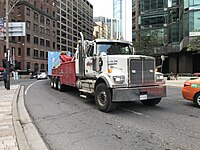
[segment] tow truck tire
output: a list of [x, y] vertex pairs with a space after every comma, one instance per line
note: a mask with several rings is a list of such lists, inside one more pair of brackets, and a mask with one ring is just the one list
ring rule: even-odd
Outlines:
[[61, 83], [60, 79], [59, 77], [57, 82], [58, 82], [57, 88], [58, 86], [58, 90], [62, 92], [64, 89], [64, 87]]
[[158, 104], [161, 100], [161, 98], [155, 98], [155, 99], [141, 100], [141, 102], [145, 105], [150, 106], [154, 106]]
[[58, 89], [58, 85], [57, 78], [54, 78], [53, 81], [53, 88], [57, 90]]
[[95, 92], [95, 102], [97, 106], [99, 109], [100, 110], [104, 112], [108, 112], [113, 110], [116, 109], [117, 105], [117, 104], [112, 102], [111, 93], [110, 89], [107, 88], [106, 84], [102, 83], [98, 84], [100, 85], [97, 85]]
[[54, 88], [54, 80], [53, 82], [54, 78], [51, 78], [50, 81], [50, 87], [53, 88]]

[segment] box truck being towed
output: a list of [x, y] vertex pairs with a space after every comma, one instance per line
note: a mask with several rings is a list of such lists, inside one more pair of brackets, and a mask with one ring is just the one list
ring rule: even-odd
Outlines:
[[155, 60], [153, 57], [140, 55], [134, 55], [133, 50], [130, 43], [125, 41], [113, 40], [99, 39], [92, 41], [85, 41], [81, 32], [81, 40], [78, 42], [76, 51], [74, 56], [69, 56], [61, 52], [49, 52], [48, 60], [50, 79], [50, 84], [52, 88], [62, 91], [68, 86], [72, 86], [78, 88], [81, 97], [87, 97], [88, 94], [94, 96], [95, 102], [99, 109], [100, 110], [106, 112], [110, 111], [116, 107], [118, 102], [131, 101], [140, 100], [144, 104], [153, 106], [157, 104], [161, 101], [162, 97], [166, 97], [166, 87], [163, 82], [157, 82], [155, 72]]

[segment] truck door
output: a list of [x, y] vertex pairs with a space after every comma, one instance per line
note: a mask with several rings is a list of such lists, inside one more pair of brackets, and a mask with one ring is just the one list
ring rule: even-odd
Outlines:
[[90, 45], [86, 54], [85, 63], [85, 75], [89, 77], [94, 77], [95, 76], [95, 72], [93, 66], [94, 61], [93, 63], [94, 59], [94, 46], [92, 45]]

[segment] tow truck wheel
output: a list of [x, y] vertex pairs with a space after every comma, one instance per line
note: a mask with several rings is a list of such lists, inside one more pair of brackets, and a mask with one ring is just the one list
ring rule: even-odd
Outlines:
[[151, 106], [155, 106], [157, 104], [161, 101], [161, 98], [157, 98], [155, 99], [141, 100], [141, 102], [145, 105]]
[[95, 92], [95, 102], [99, 109], [100, 110], [104, 112], [108, 112], [111, 111], [116, 108], [117, 104], [112, 102], [111, 95], [111, 91], [107, 88], [106, 84], [102, 83], [98, 84], [100, 85], [97, 85]]
[[54, 78], [53, 81], [53, 88], [57, 90], [58, 88], [57, 84], [58, 86], [57, 82], [58, 83], [56, 78]]
[[53, 89], [54, 85], [54, 80], [53, 82], [54, 78], [51, 78], [50, 81], [50, 85]]
[[57, 86], [59, 91], [63, 91], [64, 89], [63, 85], [61, 84], [60, 77], [58, 80], [58, 85]]

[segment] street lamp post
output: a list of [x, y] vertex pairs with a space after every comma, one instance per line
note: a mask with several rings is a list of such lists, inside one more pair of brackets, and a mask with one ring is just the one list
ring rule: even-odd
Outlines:
[[7, 60], [6, 68], [7, 72], [7, 85], [6, 86], [7, 90], [10, 90], [10, 56], [9, 41], [9, 31], [8, 20], [9, 22], [8, 17], [9, 13], [8, 6], [8, 0], [6, 0], [6, 46]]
[[20, 0], [15, 1], [13, 5], [10, 9], [9, 11], [9, 0], [6, 0], [6, 45], [7, 61], [6, 65], [7, 75], [7, 84], [6, 86], [7, 90], [10, 90], [10, 55], [9, 40], [9, 20], [8, 18], [9, 14], [11, 11]]

